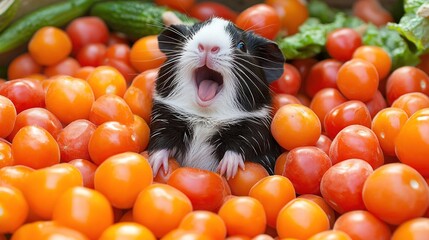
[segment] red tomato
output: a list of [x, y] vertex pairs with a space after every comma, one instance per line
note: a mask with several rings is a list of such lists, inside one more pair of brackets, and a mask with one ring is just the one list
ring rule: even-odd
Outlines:
[[388, 106], [386, 100], [382, 94], [378, 89], [372, 99], [366, 102], [365, 103], [370, 113], [372, 119], [379, 111], [380, 111]]
[[315, 112], [323, 126], [324, 125], [325, 117], [331, 110], [341, 104], [345, 103], [348, 100], [335, 88], [324, 88], [317, 92], [312, 99], [310, 103], [310, 108]]
[[277, 93], [281, 93], [294, 95], [297, 94], [300, 88], [301, 84], [301, 76], [299, 72], [293, 65], [285, 63], [284, 66], [284, 71], [281, 77], [275, 81], [270, 84], [270, 86], [271, 90]]
[[322, 177], [325, 173], [331, 166], [331, 161], [326, 153], [316, 147], [311, 146], [307, 147], [298, 147], [291, 150], [287, 155], [285, 165], [285, 169], [282, 175], [288, 178], [292, 182], [295, 189], [298, 194], [316, 194], [320, 193], [320, 184]]
[[429, 77], [426, 73], [419, 69], [415, 67], [409, 66], [405, 66], [399, 68], [392, 72], [392, 74], [388, 77], [386, 85], [386, 96], [389, 104], [391, 104], [400, 96], [406, 93], [413, 92], [421, 92], [429, 96]]
[[80, 49], [77, 53], [76, 58], [82, 67], [83, 66], [91, 66], [96, 67], [102, 65], [103, 61], [104, 61], [105, 55], [107, 49], [106, 45], [98, 43], [92, 43], [86, 45]]
[[278, 93], [273, 95], [272, 104], [272, 112], [273, 116], [282, 106], [289, 104], [299, 104], [301, 103], [299, 99], [293, 95], [287, 94]]
[[202, 210], [217, 211], [221, 206], [226, 195], [225, 185], [220, 175], [210, 171], [186, 167], [176, 169], [171, 175], [167, 183], [182, 192], [191, 200], [194, 210]]
[[32, 56], [28, 53], [23, 53], [17, 57], [12, 60], [9, 65], [7, 71], [9, 81], [10, 80], [26, 77], [30, 75], [40, 73], [42, 69], [42, 66], [35, 61]]
[[306, 79], [311, 69], [318, 61], [314, 58], [307, 58], [305, 59], [296, 59], [292, 60], [291, 64], [295, 66], [300, 73], [303, 80]]
[[348, 126], [355, 124], [358, 124], [369, 128], [371, 125], [371, 117], [368, 109], [364, 103], [360, 101], [354, 100], [350, 100], [339, 105], [335, 107], [325, 115], [324, 124], [324, 128], [328, 137], [332, 139], [343, 129]]
[[97, 43], [106, 44], [108, 40], [109, 36], [109, 31], [106, 24], [100, 18], [93, 16], [88, 16], [77, 18], [68, 24], [67, 28], [66, 26], [66, 31], [70, 38], [72, 43], [73, 48], [73, 52], [76, 53], [83, 47], [88, 44]]
[[391, 106], [395, 108], [399, 108], [404, 110], [407, 114], [409, 116], [411, 116], [416, 112], [421, 109], [429, 107], [429, 96], [419, 92], [409, 92], [411, 93], [406, 93], [397, 98], [392, 104]]
[[365, 208], [362, 197], [362, 190], [365, 181], [373, 171], [372, 167], [366, 161], [359, 159], [350, 159], [338, 163], [329, 168], [323, 176], [320, 187], [322, 195], [328, 204], [337, 212], [341, 214], [353, 210], [364, 210]]
[[117, 69], [124, 77], [128, 84], [132, 82], [132, 81], [137, 75], [137, 73], [131, 65], [123, 61], [111, 58], [104, 60], [104, 65], [111, 66]]
[[359, 0], [354, 2], [353, 7], [353, 14], [358, 17], [362, 19], [364, 21], [372, 23], [377, 26], [382, 26], [394, 20], [392, 16], [387, 10], [383, 8], [379, 1], [375, 0]]
[[84, 119], [80, 119], [74, 121], [69, 124], [63, 129], [61, 130], [56, 138], [60, 149], [61, 157], [61, 162], [68, 162], [74, 159], [86, 159], [90, 160], [90, 154], [89, 156], [88, 146], [89, 140], [96, 129], [96, 125], [89, 121]]
[[354, 158], [358, 158], [366, 161], [375, 169], [383, 165], [384, 161], [383, 153], [379, 144], [377, 137], [374, 132], [370, 129], [364, 126], [358, 125], [352, 125], [341, 130], [333, 140], [330, 149], [329, 156], [333, 164], [349, 159]]
[[337, 88], [337, 75], [340, 68], [342, 64], [340, 61], [332, 59], [325, 59], [313, 65], [305, 81], [304, 85], [306, 94], [310, 97], [312, 97], [320, 90], [324, 88]]
[[97, 165], [96, 165], [90, 161], [83, 159], [74, 159], [67, 163], [72, 165], [78, 169], [82, 176], [83, 180], [83, 185], [84, 187], [93, 189], [94, 187], [94, 175], [97, 168]]
[[266, 4], [256, 4], [246, 9], [239, 14], [235, 22], [238, 27], [244, 30], [249, 30], [253, 31], [257, 34], [266, 38], [270, 39], [274, 39], [280, 30], [281, 20], [275, 9], [271, 6]]
[[340, 28], [333, 31], [328, 34], [326, 44], [326, 48], [330, 56], [340, 61], [347, 61], [351, 59], [353, 55], [353, 53], [358, 47], [362, 45], [362, 37], [358, 32], [351, 28]]
[[35, 80], [31, 80], [26, 78], [23, 79], [19, 79], [8, 81], [4, 83], [0, 84], [0, 94], [10, 99], [13, 103], [16, 109], [17, 113], [19, 113], [27, 109], [37, 107], [45, 107], [45, 94], [42, 86], [40, 82]]
[[189, 11], [189, 15], [202, 21], [208, 20], [212, 17], [220, 17], [227, 20], [234, 21], [235, 21], [236, 18], [238, 14], [226, 5], [217, 2], [211, 1], [204, 1], [206, 2], [201, 2], [194, 5]]
[[330, 138], [325, 135], [321, 134], [315, 146], [319, 148], [325, 152], [327, 154], [329, 154], [329, 151], [332, 141]]
[[193, 5], [195, 1], [196, 0], [155, 0], [155, 3], [158, 5], [168, 6], [169, 7], [176, 10], [184, 12], [188, 12], [188, 11]]
[[43, 72], [48, 77], [52, 77], [56, 75], [68, 75], [72, 76], [73, 75], [80, 69], [80, 65], [78, 61], [73, 58], [69, 57], [53, 65], [46, 67]]

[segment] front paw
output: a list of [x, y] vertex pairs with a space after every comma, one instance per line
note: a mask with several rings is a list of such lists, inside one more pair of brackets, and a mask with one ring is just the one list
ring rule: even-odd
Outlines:
[[237, 172], [239, 167], [243, 170], [244, 170], [244, 160], [242, 155], [238, 153], [231, 151], [226, 151], [223, 158], [222, 159], [219, 164], [218, 167], [217, 171], [219, 171], [220, 175], [224, 175], [228, 179], [235, 176]]
[[156, 176], [160, 168], [164, 168], [163, 169], [165, 173], [168, 171], [168, 160], [170, 152], [170, 151], [166, 149], [161, 149], [163, 150], [157, 150], [151, 153], [149, 157], [149, 162], [151, 166], [153, 171], [153, 175]]

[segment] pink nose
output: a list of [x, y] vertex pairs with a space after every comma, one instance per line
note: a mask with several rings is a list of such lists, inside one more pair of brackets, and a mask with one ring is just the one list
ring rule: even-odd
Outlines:
[[198, 46], [199, 51], [202, 52], [206, 51], [207, 50], [205, 49], [210, 50], [211, 53], [215, 53], [214, 54], [219, 52], [220, 51], [220, 47], [218, 46], [204, 46], [204, 45], [200, 43]]

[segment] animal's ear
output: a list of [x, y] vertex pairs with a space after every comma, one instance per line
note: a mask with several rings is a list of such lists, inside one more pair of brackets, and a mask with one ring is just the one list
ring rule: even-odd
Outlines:
[[176, 50], [178, 50], [184, 43], [186, 37], [190, 34], [190, 30], [189, 26], [185, 25], [171, 25], [163, 30], [158, 36], [158, 42], [159, 48], [162, 52], [168, 56], [173, 55], [171, 54], [177, 53]]
[[257, 47], [255, 53], [258, 57], [258, 60], [265, 74], [268, 84], [280, 78], [283, 73], [284, 69], [284, 65], [285, 59], [281, 51], [276, 43], [272, 41], [265, 39], [259, 43]]

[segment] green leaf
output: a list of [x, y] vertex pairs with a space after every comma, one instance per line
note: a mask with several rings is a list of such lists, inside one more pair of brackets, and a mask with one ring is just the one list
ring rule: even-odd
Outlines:
[[307, 6], [309, 11], [309, 15], [310, 17], [319, 19], [322, 23], [329, 23], [334, 21], [335, 20], [335, 16], [338, 11], [337, 9], [334, 9], [329, 6], [326, 2], [318, 0], [311, 0], [308, 4]]

